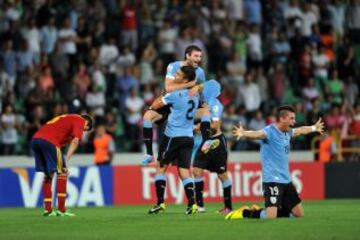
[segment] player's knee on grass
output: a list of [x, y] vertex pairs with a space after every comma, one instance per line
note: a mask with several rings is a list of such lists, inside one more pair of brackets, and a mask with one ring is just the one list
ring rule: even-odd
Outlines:
[[203, 169], [195, 167], [193, 169], [193, 174], [195, 178], [199, 178], [203, 176]]
[[278, 209], [277, 207], [269, 207], [267, 208], [266, 209], [266, 218], [268, 218], [272, 219], [277, 217], [277, 213]]
[[143, 119], [146, 120], [147, 120], [153, 123], [154, 122], [155, 122], [161, 119], [162, 117], [163, 116], [155, 111], [151, 110], [147, 110], [144, 114]]
[[304, 217], [304, 210], [301, 204], [299, 204], [293, 208], [292, 211], [293, 216], [298, 217]]

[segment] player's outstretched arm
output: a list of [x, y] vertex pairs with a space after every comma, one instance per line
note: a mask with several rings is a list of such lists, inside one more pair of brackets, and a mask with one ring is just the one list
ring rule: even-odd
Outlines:
[[293, 133], [293, 137], [295, 137], [308, 134], [312, 132], [317, 132], [321, 134], [323, 134], [324, 130], [324, 123], [320, 117], [317, 122], [314, 125], [310, 126], [304, 126], [297, 128], [295, 128]]
[[171, 92], [182, 89], [190, 88], [196, 85], [196, 80], [190, 81], [186, 83], [178, 83], [173, 80], [175, 79], [171, 79], [167, 78], [165, 80], [165, 91], [167, 92]]
[[234, 125], [233, 133], [233, 137], [234, 135], [237, 139], [238, 140], [243, 137], [245, 138], [252, 139], [262, 139], [266, 138], [266, 135], [264, 131], [263, 130], [253, 131], [248, 131], [244, 130], [243, 126], [240, 123], [239, 127], [235, 126]]

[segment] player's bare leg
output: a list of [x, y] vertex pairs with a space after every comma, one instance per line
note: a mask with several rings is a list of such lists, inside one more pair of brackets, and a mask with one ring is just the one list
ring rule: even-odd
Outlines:
[[193, 168], [193, 172], [195, 187], [195, 192], [196, 202], [198, 206], [198, 211], [199, 213], [203, 213], [206, 211], [205, 208], [203, 199], [204, 181], [203, 174], [204, 170], [200, 168], [196, 167]]
[[144, 115], [143, 118], [143, 137], [146, 148], [146, 154], [143, 160], [142, 161], [142, 165], [146, 165], [154, 161], [155, 160], [153, 156], [153, 145], [152, 147], [153, 140], [153, 126], [152, 128], [153, 123], [157, 121], [162, 119], [162, 115], [152, 110], [147, 110]]
[[295, 217], [304, 217], [304, 211], [303, 207], [301, 203], [297, 204], [292, 210], [292, 215]]
[[159, 161], [157, 164], [156, 170], [155, 183], [157, 199], [157, 204], [147, 212], [150, 214], [158, 213], [160, 212], [164, 212], [166, 208], [164, 201], [164, 197], [166, 188], [166, 177], [165, 175], [168, 165], [160, 166]]
[[198, 208], [196, 204], [195, 203], [194, 181], [192, 177], [191, 178], [190, 170], [186, 168], [180, 168], [179, 166], [178, 171], [179, 175], [182, 180], [182, 181], [184, 188], [188, 201], [188, 206], [185, 212], [187, 215], [194, 214], [198, 211]]
[[220, 209], [218, 212], [222, 214], [226, 214], [232, 211], [232, 199], [231, 195], [232, 185], [230, 178], [228, 176], [227, 172], [219, 174], [218, 173], [218, 178], [221, 180], [223, 188], [224, 207], [225, 208]]

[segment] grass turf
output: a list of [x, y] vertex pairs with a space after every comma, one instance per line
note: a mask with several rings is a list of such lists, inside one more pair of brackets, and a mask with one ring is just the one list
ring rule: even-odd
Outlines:
[[[253, 239], [257, 240], [274, 239], [329, 239], [333, 240], [340, 239], [360, 239], [360, 200], [328, 200], [324, 201], [304, 201], [305, 217], [301, 219], [287, 219], [265, 220], [246, 219], [236, 220], [224, 220], [223, 216], [214, 213], [222, 205], [218, 204], [207, 204], [207, 213], [188, 216], [184, 214], [185, 206], [167, 205], [167, 213], [155, 215], [148, 215], [147, 211], [152, 206], [129, 206], [93, 208], [89, 207], [83, 208], [73, 208], [72, 211], [78, 215], [72, 218], [68, 217], [42, 217], [42, 209], [24, 209], [16, 208], [0, 210], [0, 239], [101, 239], [144, 239], [148, 240], [171, 239]], [[238, 202], [234, 206], [239, 207]]]

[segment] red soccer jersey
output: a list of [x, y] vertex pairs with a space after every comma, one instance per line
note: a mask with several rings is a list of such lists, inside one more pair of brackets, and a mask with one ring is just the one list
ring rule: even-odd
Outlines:
[[61, 148], [62, 147], [76, 137], [80, 139], [82, 138], [83, 131], [85, 123], [85, 120], [80, 116], [76, 114], [67, 114], [61, 115], [56, 117], [49, 121], [44, 125], [34, 134], [33, 138], [40, 138], [45, 140]]

